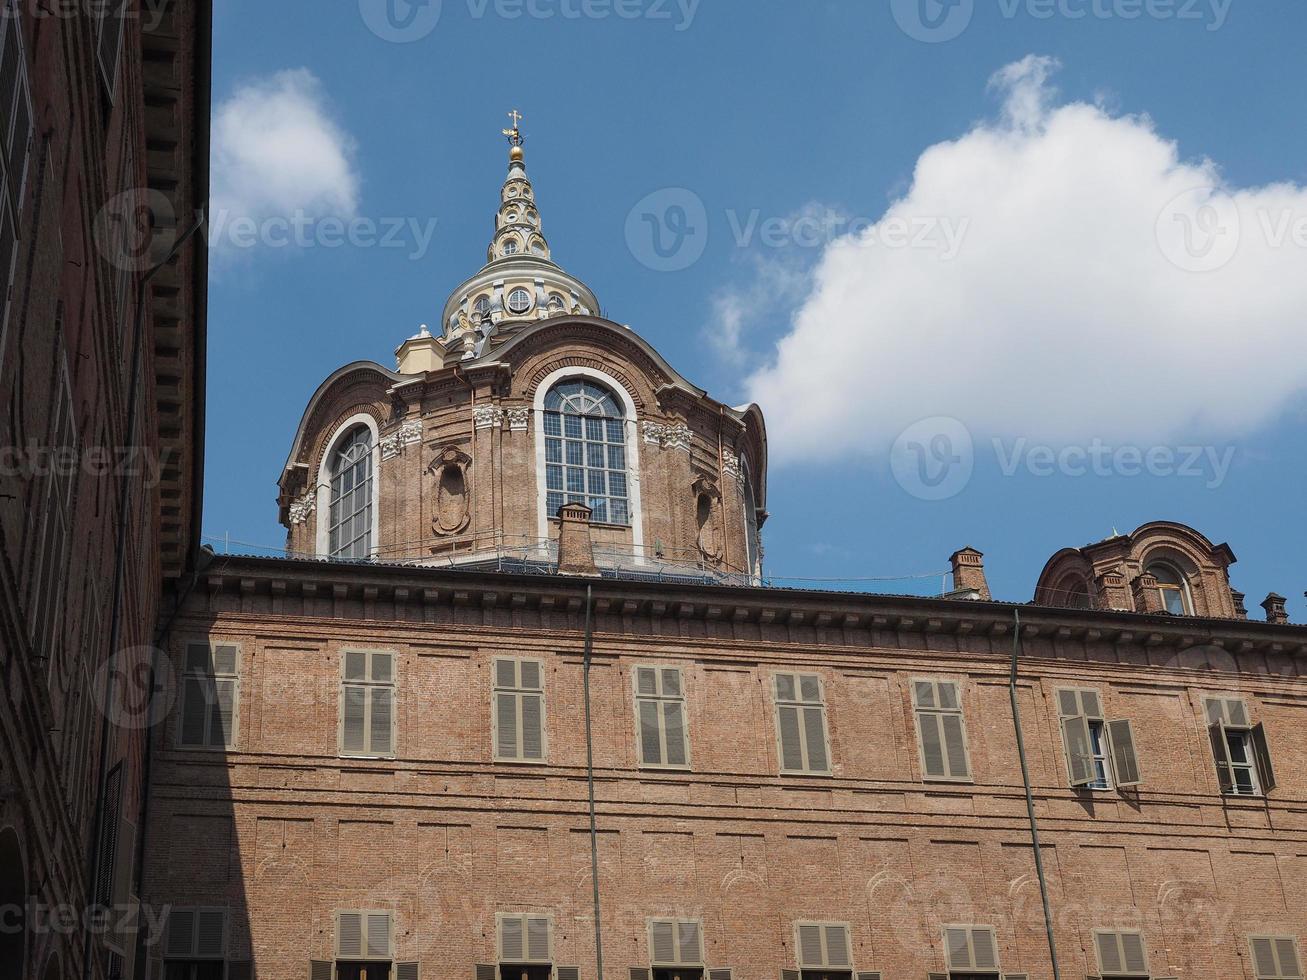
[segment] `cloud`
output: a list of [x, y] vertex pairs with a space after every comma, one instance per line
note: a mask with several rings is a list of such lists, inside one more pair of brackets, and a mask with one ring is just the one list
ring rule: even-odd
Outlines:
[[[784, 334], [765, 364], [747, 379], [748, 396], [766, 410], [774, 459], [830, 460], [851, 452], [884, 453], [903, 429], [924, 417], [955, 416], [977, 436], [1022, 437], [1067, 446], [1098, 438], [1149, 446], [1182, 437], [1216, 439], [1248, 432], [1273, 420], [1307, 391], [1307, 332], [1301, 325], [1307, 302], [1307, 188], [1288, 183], [1241, 189], [1230, 187], [1210, 160], [1185, 161], [1147, 117], [1121, 115], [1087, 103], [1059, 103], [1048, 82], [1057, 62], [1032, 56], [997, 73], [991, 83], [1003, 102], [999, 116], [921, 154], [909, 189], [871, 226], [835, 239], [821, 250]], [[966, 232], [952, 257], [943, 245], [948, 229]]]
[[354, 165], [355, 140], [331, 119], [320, 81], [308, 69], [294, 69], [243, 83], [214, 112], [212, 165], [213, 169], [212, 207], [215, 225], [244, 217], [260, 222], [273, 218], [353, 217], [358, 205], [360, 179]]

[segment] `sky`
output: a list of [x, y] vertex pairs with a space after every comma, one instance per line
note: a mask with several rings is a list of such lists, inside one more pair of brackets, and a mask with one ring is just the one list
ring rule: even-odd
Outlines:
[[1307, 450], [1307, 76], [1297, 70], [1307, 8], [1298, 0], [448, 0], [216, 0], [209, 390], [204, 532], [221, 549], [281, 548], [275, 485], [308, 398], [335, 368], [361, 358], [393, 367], [395, 346], [438, 316], [449, 291], [483, 264], [505, 166], [507, 110], [525, 113], [526, 159], [555, 261], [593, 287], [608, 318], [632, 326], [691, 380], [732, 406], [758, 401], [768, 420], [771, 461], [764, 537], [767, 576], [783, 585], [936, 594], [953, 550], [979, 547], [996, 598], [1026, 602], [1051, 555], [1160, 519], [1190, 524], [1239, 556], [1230, 574], [1256, 617], [1268, 591], [1288, 596], [1294, 621], [1307, 621], [1303, 568]]

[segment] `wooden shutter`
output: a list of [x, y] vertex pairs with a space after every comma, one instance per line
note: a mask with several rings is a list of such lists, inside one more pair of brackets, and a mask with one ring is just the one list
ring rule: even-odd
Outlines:
[[395, 974], [396, 980], [420, 980], [420, 972], [419, 963], [414, 961], [396, 962], [395, 969]]
[[369, 959], [390, 959], [392, 952], [392, 936], [391, 917], [389, 913], [369, 913], [364, 917], [366, 936], [366, 954]]
[[226, 980], [253, 980], [253, 965], [251, 960], [228, 960], [227, 966]]
[[809, 772], [824, 773], [830, 771], [824, 701], [820, 676], [813, 674], [777, 673], [775, 677], [775, 696], [777, 716], [777, 735], [781, 770], [785, 772]]
[[688, 754], [682, 674], [678, 668], [642, 666], [635, 669], [636, 714], [641, 765], [649, 766], [685, 767], [688, 763]]
[[633, 967], [629, 969], [629, 980], [650, 980], [651, 972], [648, 968], [640, 967]]
[[851, 964], [848, 925], [840, 923], [804, 923], [796, 923], [796, 946], [800, 968], [806, 969], [848, 969]]
[[239, 647], [232, 644], [211, 644], [207, 641], [186, 644], [182, 682], [182, 716], [178, 734], [179, 746], [222, 749], [234, 747], [238, 722], [239, 696]]
[[1255, 980], [1301, 980], [1302, 973], [1295, 939], [1291, 937], [1253, 936], [1250, 940]]
[[1095, 931], [1094, 936], [1101, 975], [1106, 977], [1148, 975], [1148, 969], [1146, 945], [1141, 933], [1133, 931]]
[[342, 911], [337, 914], [337, 957], [344, 959], [362, 959], [364, 954], [364, 917], [362, 912]]
[[944, 935], [947, 961], [950, 971], [998, 971], [996, 935], [992, 926], [945, 926]]
[[1142, 781], [1135, 746], [1135, 742], [1132, 724], [1129, 720], [1113, 720], [1107, 722], [1105, 726], [1116, 785], [1122, 787], [1139, 785]]
[[330, 961], [316, 960], [310, 960], [310, 980], [333, 980], [333, 963]]
[[170, 959], [223, 959], [226, 953], [226, 910], [222, 908], [197, 908], [175, 907], [169, 911], [164, 944], [164, 955]]
[[105, 784], [105, 802], [101, 815], [100, 836], [96, 874], [96, 900], [99, 905], [108, 906], [112, 901], [112, 893], [116, 867], [118, 858], [122, 795], [122, 762], [111, 768]]
[[1204, 699], [1207, 720], [1209, 725], [1221, 722], [1232, 728], [1247, 728], [1250, 724], [1250, 718], [1246, 702], [1242, 698], [1219, 697], [1211, 697]]
[[855, 976], [855, 980], [882, 980], [882, 973], [879, 971], [871, 971], [869, 972], [858, 972]]
[[496, 658], [493, 667], [494, 750], [496, 759], [534, 761], [542, 761], [545, 757], [545, 735], [544, 726], [545, 710], [541, 664], [537, 661]]
[[187, 908], [174, 908], [169, 912], [165, 939], [165, 955], [169, 958], [190, 958], [194, 953], [195, 910]]
[[1084, 716], [1062, 717], [1061, 724], [1071, 786], [1078, 787], [1094, 782], [1097, 776], [1095, 769], [1090, 731], [1088, 721]]
[[918, 680], [913, 682], [913, 696], [917, 719], [922, 769], [925, 778], [963, 781], [971, 778], [964, 719], [962, 714], [959, 687], [956, 682], [945, 681]]
[[350, 650], [343, 653], [340, 740], [341, 754], [369, 756], [392, 756], [395, 750], [395, 654], [382, 651], [360, 651]]
[[500, 957], [501, 962], [516, 963], [548, 963], [552, 959], [551, 926], [548, 916], [513, 914], [500, 914], [498, 918]]
[[1222, 793], [1233, 793], [1234, 787], [1233, 765], [1229, 749], [1225, 723], [1219, 720], [1209, 726], [1209, 737], [1212, 749], [1220, 789]]
[[703, 966], [702, 926], [698, 920], [685, 919], [649, 919], [648, 924], [651, 962], [656, 966]]
[[1254, 758], [1263, 795], [1267, 794], [1276, 788], [1276, 781], [1264, 725], [1259, 723], [1251, 728], [1251, 739]]
[[709, 980], [732, 980], [732, 970], [729, 968], [714, 968], [708, 970], [708, 976]]
[[580, 974], [579, 967], [571, 966], [558, 966], [555, 971], [556, 980], [579, 980]]
[[799, 970], [789, 970], [783, 969], [781, 972], [781, 980], [801, 980], [801, 975]]
[[474, 980], [498, 980], [498, 967], [494, 964], [476, 964], [474, 970]]

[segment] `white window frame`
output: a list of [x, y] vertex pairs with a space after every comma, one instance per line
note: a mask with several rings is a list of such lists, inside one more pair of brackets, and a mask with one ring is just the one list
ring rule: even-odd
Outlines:
[[[796, 920], [793, 924], [794, 952], [796, 965], [799, 971], [842, 972], [854, 973], [852, 936], [850, 922], [834, 920], [806, 920]], [[819, 964], [804, 962], [801, 930], [805, 927], [814, 927], [820, 930], [820, 940], [824, 962]], [[838, 929], [843, 931], [848, 962], [843, 965], [831, 963], [829, 954], [828, 933], [829, 929]]]
[[[829, 711], [825, 697], [825, 678], [817, 670], [797, 669], [773, 671], [771, 678], [771, 691], [774, 709], [773, 714], [778, 767], [778, 772], [784, 775], [829, 776], [834, 774], [834, 763], [831, 743]], [[793, 769], [786, 767], [780, 712], [783, 707], [794, 707], [800, 711], [799, 729], [800, 747], [806, 764], [809, 758], [807, 734], [803, 724], [802, 711], [806, 709], [818, 708], [821, 712], [826, 769], [805, 768]], [[806, 676], [815, 677], [818, 683], [818, 698], [817, 702], [801, 700], [801, 678]], [[793, 699], [781, 699], [779, 691], [779, 676], [791, 676], [795, 683], [795, 694]]]
[[[1302, 961], [1297, 936], [1283, 934], [1277, 935], [1259, 933], [1247, 936], [1249, 946], [1251, 967], [1256, 980], [1303, 980]], [[1276, 962], [1276, 971], [1272, 973], [1262, 973], [1258, 966], [1255, 945], [1258, 941], [1270, 943], [1270, 951]], [[1291, 973], [1284, 969], [1285, 964], [1281, 960], [1279, 944], [1286, 943], [1291, 944], [1297, 972]]]
[[[704, 923], [702, 917], [683, 917], [651, 916], [646, 919], [646, 933], [649, 961], [651, 969], [700, 969], [706, 971], [706, 955], [704, 935]], [[654, 927], [660, 924], [671, 924], [673, 931], [673, 942], [678, 958], [681, 951], [681, 941], [680, 929], [683, 924], [694, 924], [697, 928], [699, 959], [692, 961], [663, 961], [656, 959], [656, 951], [654, 939]]]
[[[950, 677], [926, 676], [911, 676], [908, 681], [909, 702], [911, 707], [918, 751], [918, 761], [923, 783], [938, 783], [971, 784], [975, 782], [975, 769], [970, 752], [970, 742], [965, 709], [965, 685], [961, 679]], [[936, 776], [927, 773], [923, 732], [921, 721], [921, 714], [955, 714], [959, 717], [963, 751], [968, 773], [958, 776]], [[949, 684], [956, 689], [958, 706], [954, 709], [935, 707], [919, 707], [917, 702], [916, 683]], [[947, 764], [947, 743], [941, 742], [942, 751]]]
[[375, 558], [379, 554], [380, 538], [380, 471], [381, 457], [379, 428], [376, 420], [369, 413], [360, 413], [350, 417], [338, 426], [328, 441], [321, 458], [317, 474], [315, 507], [316, 535], [316, 552], [318, 557], [331, 558], [330, 540], [332, 481], [332, 462], [342, 439], [360, 426], [366, 426], [371, 432], [372, 477], [371, 512], [371, 542], [370, 557]]
[[536, 463], [537, 527], [541, 555], [547, 559], [549, 555], [550, 524], [547, 509], [546, 459], [544, 421], [546, 396], [555, 385], [565, 380], [580, 378], [591, 380], [609, 389], [622, 404], [626, 437], [628, 500], [634, 564], [646, 565], [641, 486], [639, 420], [634, 401], [624, 385], [608, 374], [583, 366], [561, 368], [552, 372], [541, 381], [536, 389], [533, 404]]
[[[358, 759], [393, 759], [397, 757], [399, 670], [399, 656], [397, 652], [389, 650], [349, 647], [341, 649], [339, 683], [338, 736], [337, 750], [339, 758]], [[362, 687], [367, 693], [364, 702], [364, 712], [362, 724], [365, 747], [362, 751], [347, 750], [344, 745], [345, 729], [345, 692], [347, 687]], [[390, 750], [382, 753], [371, 751], [371, 735], [372, 701], [371, 692], [376, 689], [389, 689], [391, 693], [390, 704]], [[373, 681], [371, 665], [373, 656], [389, 656], [391, 663], [391, 677], [389, 681]], [[346, 672], [349, 654], [364, 655], [365, 667], [363, 679], [347, 679]]]
[[[496, 917], [496, 932], [495, 941], [496, 967], [506, 963], [514, 965], [553, 965], [555, 957], [555, 942], [554, 917], [551, 913], [529, 912], [497, 912]], [[524, 928], [523, 939], [523, 957], [519, 959], [506, 959], [504, 955], [503, 942], [503, 922], [507, 919], [518, 919], [523, 921]], [[544, 918], [547, 923], [547, 959], [529, 958], [529, 930], [525, 921], [531, 918]]]
[[[680, 666], [665, 664], [641, 663], [633, 666], [631, 673], [634, 702], [634, 729], [636, 756], [639, 768], [684, 771], [690, 770], [692, 766], [688, 703], [685, 682], [685, 672]], [[681, 764], [662, 762], [650, 762], [644, 759], [640, 705], [642, 701], [652, 701], [660, 706], [657, 719], [662, 758], [667, 757], [667, 738], [665, 716], [662, 706], [667, 703], [678, 703], [680, 707], [685, 754], [685, 762]], [[675, 670], [679, 677], [680, 696], [669, 696], [662, 693], [662, 678], [660, 672], [664, 670]], [[658, 694], [641, 694], [639, 684], [639, 674], [641, 670], [655, 670]]]

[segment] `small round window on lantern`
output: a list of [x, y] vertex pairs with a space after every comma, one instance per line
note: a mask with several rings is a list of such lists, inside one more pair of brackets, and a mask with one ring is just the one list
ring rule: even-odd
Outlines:
[[521, 314], [527, 312], [531, 306], [531, 295], [525, 288], [516, 288], [510, 293], [507, 301], [507, 305], [510, 312], [516, 314]]

